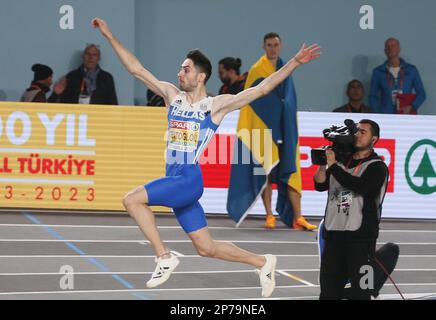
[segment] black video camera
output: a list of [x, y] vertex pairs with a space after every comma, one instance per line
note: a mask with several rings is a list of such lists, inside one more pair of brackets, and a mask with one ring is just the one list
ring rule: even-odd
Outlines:
[[326, 153], [326, 149], [330, 149], [334, 151], [338, 162], [343, 163], [354, 153], [355, 149], [355, 135], [358, 131], [357, 124], [353, 120], [347, 119], [344, 122], [345, 126], [333, 126], [327, 129], [324, 129], [323, 132], [324, 138], [333, 143], [331, 146], [326, 146], [314, 149], [311, 150], [311, 158], [314, 165], [327, 165]]

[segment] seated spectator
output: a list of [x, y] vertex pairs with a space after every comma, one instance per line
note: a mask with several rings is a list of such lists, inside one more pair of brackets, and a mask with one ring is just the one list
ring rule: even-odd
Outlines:
[[61, 81], [56, 84], [59, 93], [54, 92], [49, 100], [52, 102], [79, 104], [90, 104], [113, 105], [117, 105], [118, 103], [114, 82], [113, 78], [111, 74], [101, 69], [99, 65], [101, 54], [100, 49], [95, 44], [91, 44], [86, 47], [82, 56], [83, 64], [76, 70], [70, 72]]
[[353, 80], [348, 83], [346, 93], [349, 100], [347, 104], [341, 107], [335, 109], [333, 112], [352, 113], [371, 113], [373, 112], [371, 108], [363, 104], [364, 94], [364, 87], [361, 81], [357, 80]]
[[220, 79], [223, 84], [219, 91], [219, 94], [231, 94], [235, 95], [244, 90], [245, 83], [248, 73], [246, 73], [241, 76], [240, 74], [240, 70], [242, 63], [240, 59], [238, 58], [227, 57], [219, 61], [219, 75]]
[[21, 98], [21, 102], [33, 102], [46, 103], [47, 101], [46, 95], [50, 90], [51, 84], [52, 86], [53, 70], [49, 66], [40, 64], [35, 64], [32, 66], [32, 70], [34, 73], [34, 77], [30, 87], [24, 92]]
[[147, 91], [147, 106], [156, 106], [154, 107], [161, 106], [166, 106], [165, 103], [164, 99], [160, 96], [156, 94], [152, 91], [149, 88]]

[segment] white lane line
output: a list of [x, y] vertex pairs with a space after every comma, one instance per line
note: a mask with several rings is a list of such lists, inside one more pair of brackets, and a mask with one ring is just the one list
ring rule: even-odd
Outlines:
[[[141, 289], [101, 290], [80, 290], [58, 291], [40, 291], [18, 292], [0, 292], [0, 296], [13, 295], [28, 295], [51, 294], [68, 294], [91, 293], [120, 293], [124, 292], [128, 293], [133, 292], [168, 292], [175, 291], [173, 292], [188, 291], [220, 291], [251, 290], [261, 290], [261, 287], [236, 287], [228, 288], [225, 287], [221, 288], [182, 288], [160, 289]], [[310, 288], [305, 285], [297, 285], [295, 286], [276, 286], [276, 289], [301, 288]]]
[[[74, 275], [111, 275], [115, 274], [122, 275], [148, 275], [154, 272], [76, 272], [67, 274]], [[176, 272], [171, 273], [173, 274], [215, 274], [238, 273], [254, 273], [254, 270], [235, 270], [233, 271], [198, 271]], [[62, 273], [0, 273], [0, 276], [56, 276], [63, 275]]]
[[[94, 228], [121, 229], [139, 229], [139, 227], [137, 226], [123, 226], [101, 225], [53, 225], [49, 224], [45, 225], [23, 224], [0, 224], [0, 227], [24, 227], [35, 228], [39, 228], [43, 227], [44, 228], [48, 227], [53, 228]], [[175, 226], [173, 227], [165, 227], [163, 228], [174, 229], [181, 229], [181, 227], [177, 227]]]
[[[228, 271], [222, 270], [217, 270], [215, 271], [186, 271], [174, 272], [171, 274], [218, 274], [239, 273], [255, 273], [255, 270], [232, 270]], [[115, 274], [122, 275], [148, 275], [154, 272], [114, 272], [80, 272], [68, 273], [74, 275], [111, 275]], [[59, 273], [53, 272], [55, 273], [0, 273], [0, 276], [51, 276], [55, 275], [56, 276], [63, 275], [63, 273]]]
[[[250, 270], [222, 270], [200, 271], [182, 271], [174, 272], [171, 274], [220, 274], [243, 273], [256, 273], [256, 269]], [[148, 275], [154, 272], [126, 272], [122, 271], [122, 272], [111, 271], [109, 272], [78, 272], [70, 273], [68, 274], [81, 275], [111, 275], [115, 274], [124, 275]], [[0, 276], [50, 276], [54, 275], [58, 276], [64, 274], [57, 272], [48, 272], [44, 273], [0, 273]], [[291, 272], [298, 271], [302, 271], [304, 270], [292, 269], [287, 270]], [[282, 270], [281, 272], [283, 275], [284, 273]]]
[[289, 273], [284, 270], [276, 270], [276, 272], [292, 279], [296, 281], [312, 287], [315, 286], [314, 284], [303, 279], [299, 277]]
[[[316, 285], [301, 278], [291, 274], [288, 272], [319, 272], [319, 269], [282, 269], [275, 272], [285, 276], [309, 286], [314, 286]], [[148, 275], [154, 272], [130, 271], [111, 271], [109, 272], [74, 272], [68, 274], [77, 275], [112, 275], [116, 274], [121, 275]], [[256, 273], [256, 270], [226, 270], [192, 271], [185, 271], [173, 272], [173, 274], [220, 274], [243, 273]], [[65, 273], [53, 272], [29, 273], [22, 272], [24, 273], [0, 273], [0, 276], [57, 276], [62, 275]], [[395, 269], [395, 272], [436, 272], [436, 269]]]
[[[177, 251], [173, 250], [170, 251], [176, 256], [179, 257], [184, 257], [185, 255]], [[148, 246], [150, 243], [146, 241], [142, 241], [138, 243], [141, 245]]]
[[[298, 296], [296, 297], [291, 296], [287, 297], [283, 297], [263, 298], [255, 298], [233, 299], [219, 299], [222, 300], [227, 300], [236, 301], [240, 300], [243, 301], [254, 300], [258, 301], [265, 300], [318, 300], [320, 296]], [[415, 299], [427, 298], [428, 297], [436, 296], [436, 293], [414, 293], [406, 294], [408, 293], [402, 295], [404, 295], [406, 299], [406, 300]], [[401, 300], [401, 298], [399, 294], [382, 294], [375, 300]]]
[[[153, 259], [157, 256], [153, 255], [0, 255], [0, 259], [12, 259], [16, 258], [19, 259], [55, 259], [66, 258], [64, 259], [73, 258], [84, 258], [119, 259]], [[318, 258], [318, 255], [285, 255], [277, 254], [274, 256], [279, 257], [304, 258]], [[206, 259], [198, 255], [182, 255], [181, 258], [197, 258]]]
[[[405, 293], [407, 294], [403, 294], [406, 300], [414, 299], [418, 299], [431, 297], [436, 295], [436, 293], [411, 293], [409, 294]], [[380, 294], [379, 297], [375, 300], [401, 300], [401, 298], [399, 294], [398, 293], [396, 294]]]
[[171, 251], [175, 256], [180, 257], [185, 257], [185, 255], [177, 251], [171, 250]]
[[395, 272], [412, 272], [410, 271], [417, 272], [432, 272], [436, 271], [436, 269], [394, 269]]
[[[23, 227], [38, 228], [42, 227], [61, 228], [91, 228], [114, 229], [139, 229], [138, 226], [118, 225], [82, 225], [50, 224], [44, 225], [22, 224], [0, 224], [0, 227]], [[208, 229], [213, 230], [219, 230], [252, 231], [257, 231], [274, 232], [281, 231], [292, 232], [292, 230], [287, 228], [278, 228], [271, 231], [264, 228], [240, 228], [238, 229], [234, 227], [208, 227]], [[436, 230], [380, 230], [381, 233], [436, 233]], [[178, 229], [182, 230], [181, 226], [158, 226], [158, 229]]]
[[[141, 239], [133, 240], [125, 240], [109, 239], [111, 240], [103, 239], [94, 240], [92, 239], [68, 239], [64, 240], [56, 239], [0, 239], [0, 242], [25, 242], [30, 243], [34, 242], [47, 243], [65, 242], [76, 243], [146, 243], [150, 243]], [[315, 245], [319, 244], [315, 241], [284, 241], [278, 240], [274, 241], [262, 240], [250, 240], [228, 239], [214, 239], [220, 241], [224, 241], [236, 243], [249, 243], [268, 244], [292, 244]], [[394, 242], [398, 245], [416, 245], [429, 246], [436, 245], [436, 242]], [[165, 242], [170, 243], [192, 243], [192, 240], [165, 240]], [[376, 244], [382, 245], [386, 244], [386, 242], [379, 242]]]
[[[0, 242], [45, 242], [54, 243], [58, 242], [85, 243], [138, 243], [143, 242], [148, 243], [150, 242], [139, 239], [135, 240], [115, 240], [117, 239], [110, 240], [106, 240], [78, 239], [68, 239], [64, 240], [56, 239], [0, 239]], [[215, 240], [232, 242], [241, 243], [252, 243], [275, 244], [304, 244], [317, 245], [317, 242], [307, 241], [278, 241], [256, 240], [239, 240], [215, 239]], [[166, 243], [192, 243], [192, 240], [165, 240]]]
[[[193, 291], [224, 291], [247, 290], [260, 290], [262, 287], [234, 287], [230, 288], [226, 287], [220, 288], [180, 288], [158, 289], [137, 289], [115, 290], [81, 290], [59, 291], [40, 291], [18, 292], [0, 292], [0, 296], [15, 295], [29, 295], [52, 294], [68, 294], [91, 293], [106, 293], [139, 292], [170, 292]], [[276, 286], [276, 289], [308, 289], [318, 288], [319, 284], [312, 287], [305, 285], [296, 285], [294, 286]], [[404, 283], [396, 285], [404, 287], [413, 286], [436, 286], [436, 283]], [[385, 284], [385, 286], [394, 286], [391, 284]]]
[[[128, 229], [139, 230], [139, 226], [129, 226], [127, 225], [123, 226], [117, 225], [119, 226], [111, 225], [61, 225], [38, 225], [16, 224], [0, 224], [0, 228], [3, 227], [12, 227], [35, 228], [47, 227], [54, 228], [66, 228], [89, 229]], [[294, 230], [284, 228], [282, 229], [276, 229], [273, 231], [267, 230], [264, 228], [241, 228], [237, 229], [234, 227], [208, 227], [209, 230], [220, 230], [243, 231], [267, 231], [274, 232], [278, 231], [295, 232]], [[158, 229], [179, 230], [183, 232], [183, 229], [179, 226], [157, 226]]]
[[[402, 283], [398, 284], [397, 282], [397, 286], [436, 286], [436, 283]], [[392, 286], [392, 287], [395, 285], [391, 284], [388, 283], [383, 286]]]
[[[52, 258], [56, 259], [61, 258], [105, 258], [124, 259], [151, 258], [155, 259], [155, 255], [0, 255], [0, 259], [25, 258], [35, 259], [38, 258]], [[319, 255], [303, 254], [299, 255], [279, 254], [275, 254], [275, 256], [280, 257], [303, 258], [315, 258], [319, 259]], [[399, 258], [410, 258], [414, 259], [421, 258], [428, 258], [432, 259], [436, 258], [436, 255], [400, 255]], [[183, 258], [197, 258], [206, 259], [198, 255], [184, 255]]]

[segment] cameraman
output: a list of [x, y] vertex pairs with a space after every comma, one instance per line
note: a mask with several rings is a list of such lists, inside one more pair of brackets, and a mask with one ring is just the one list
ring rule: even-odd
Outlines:
[[321, 291], [319, 299], [344, 299], [344, 287], [349, 279], [351, 282], [351, 299], [364, 299], [368, 300], [372, 297], [370, 289], [361, 288], [361, 278], [370, 274], [361, 273], [362, 266], [373, 266], [373, 259], [379, 231], [379, 227], [382, 205], [388, 182], [388, 168], [382, 160], [374, 151], [374, 146], [380, 138], [380, 130], [378, 124], [371, 120], [360, 120], [355, 138], [355, 150], [351, 157], [343, 163], [337, 162], [335, 153], [331, 150], [326, 151], [328, 169], [324, 166], [320, 166], [314, 177], [316, 191], [328, 191], [328, 196], [323, 233], [325, 242], [321, 259], [320, 282]]

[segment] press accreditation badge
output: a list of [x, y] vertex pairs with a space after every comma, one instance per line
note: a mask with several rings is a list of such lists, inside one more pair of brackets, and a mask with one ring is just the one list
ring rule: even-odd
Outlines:
[[403, 90], [392, 90], [392, 103], [393, 105], [397, 105], [398, 100], [397, 99], [398, 95], [403, 94]]
[[342, 214], [349, 215], [349, 213], [351, 206], [353, 202], [353, 195], [351, 191], [341, 191], [338, 196], [338, 214]]
[[197, 148], [198, 143], [200, 134], [200, 124], [195, 122], [184, 121], [172, 120], [169, 127], [168, 142], [168, 149], [185, 152], [194, 152]]
[[90, 104], [91, 97], [88, 95], [81, 95], [80, 94], [78, 103], [81, 104]]

